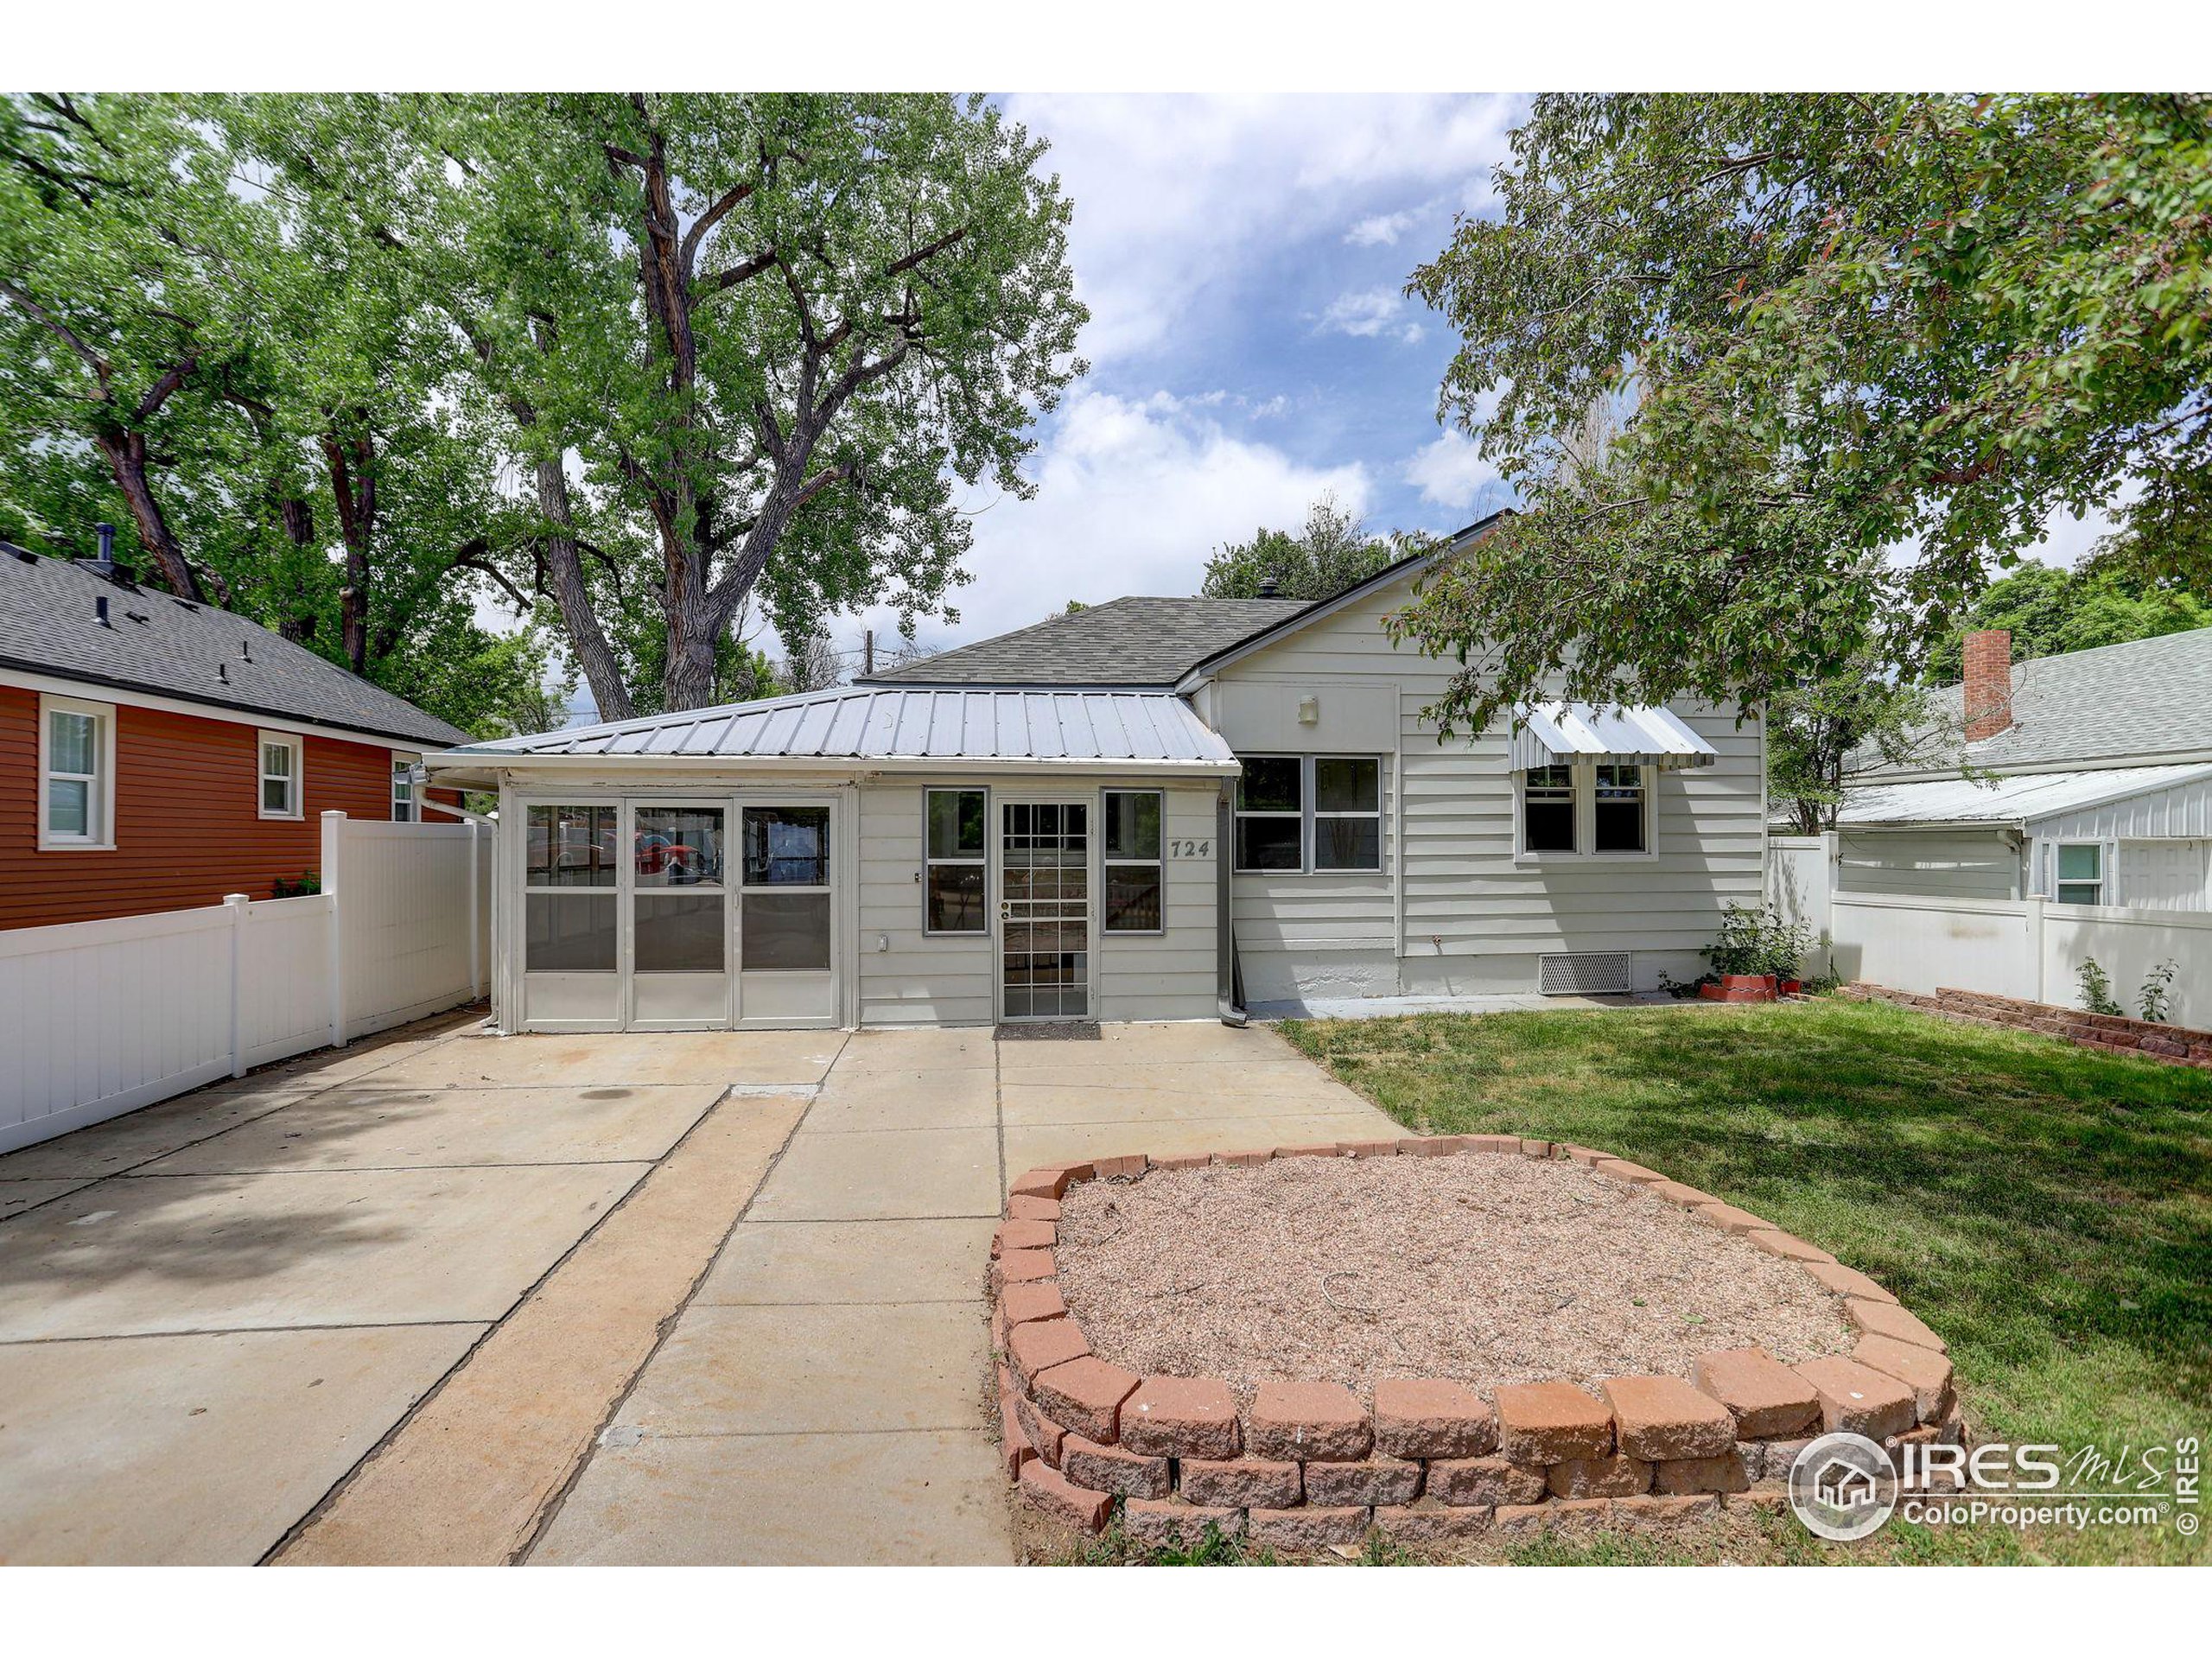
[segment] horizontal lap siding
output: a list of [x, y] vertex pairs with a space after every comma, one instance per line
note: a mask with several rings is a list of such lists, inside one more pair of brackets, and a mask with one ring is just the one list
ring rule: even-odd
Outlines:
[[[1225, 676], [1279, 682], [1281, 696], [1326, 691], [1332, 682], [1393, 680], [1398, 688], [1400, 769], [1387, 783], [1385, 874], [1369, 881], [1321, 876], [1235, 878], [1235, 915], [1239, 947], [1246, 955], [1325, 968], [1331, 958], [1376, 951], [1414, 957], [1524, 955], [1565, 949], [1693, 952], [1710, 943], [1726, 902], [1759, 903], [1765, 856], [1763, 744], [1757, 722], [1738, 725], [1733, 713], [1681, 702], [1673, 706], [1719, 753], [1715, 766], [1664, 772], [1656, 782], [1657, 855], [1645, 862], [1529, 866], [1515, 861], [1515, 787], [1504, 725], [1472, 739], [1462, 733], [1442, 742], [1421, 711], [1443, 694], [1454, 665], [1392, 646], [1383, 620], [1409, 596], [1402, 582], [1235, 664]], [[1403, 857], [1404, 938], [1396, 938], [1389, 859]]]
[[[994, 1019], [991, 942], [989, 936], [926, 935], [924, 930], [925, 887], [917, 878], [923, 867], [923, 785], [867, 785], [859, 791], [860, 815], [859, 879], [861, 1022], [864, 1025], [986, 1024]], [[878, 950], [878, 938], [888, 938], [889, 950]]]
[[1216, 959], [1217, 860], [1226, 854], [1217, 843], [1217, 808], [1219, 788], [1210, 781], [1203, 787], [1169, 788], [1166, 793], [1166, 833], [1168, 839], [1212, 844], [1212, 858], [1169, 858], [1165, 866], [1166, 931], [1160, 935], [1100, 936], [1100, 1015], [1107, 1020], [1160, 1020], [1208, 1017], [1217, 1013], [1218, 989]]
[[37, 693], [0, 686], [0, 927], [21, 927], [151, 912], [219, 903], [230, 892], [269, 899], [276, 880], [320, 872], [320, 812], [336, 809], [357, 818], [389, 819], [391, 753], [389, 748], [312, 736], [304, 739], [304, 817], [298, 820], [262, 820], [257, 811], [258, 778], [255, 727], [118, 704], [116, 709], [115, 851], [38, 850]]

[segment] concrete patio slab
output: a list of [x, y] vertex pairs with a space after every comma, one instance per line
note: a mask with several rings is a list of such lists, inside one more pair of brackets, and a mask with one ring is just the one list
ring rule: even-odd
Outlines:
[[1356, 1094], [1322, 1073], [1304, 1058], [1262, 1058], [1247, 1061], [1194, 1060], [1168, 1063], [1135, 1062], [1109, 1066], [1036, 1066], [1008, 1071], [1002, 1082], [1006, 1089], [1082, 1091], [1109, 1096], [1147, 1093], [1199, 1093], [1239, 1098], [1344, 1101], [1365, 1105]]
[[606, 1221], [541, 1283], [276, 1557], [280, 1564], [505, 1564], [529, 1544], [546, 1510], [589, 1452], [594, 1437], [657, 1344], [663, 1324], [678, 1310], [805, 1107], [803, 1098], [745, 1096], [725, 1099]]
[[836, 1069], [842, 1077], [887, 1070], [896, 1071], [976, 1070], [995, 1071], [998, 1060], [991, 1027], [986, 1027], [904, 1029], [853, 1032], [838, 1058]]
[[1250, 1092], [1209, 1089], [1204, 1077], [1187, 1079], [1179, 1088], [1031, 1086], [1009, 1081], [1000, 1090], [1002, 1119], [1008, 1128], [1105, 1122], [1174, 1122], [1197, 1118], [1256, 1118], [1346, 1114], [1370, 1115], [1375, 1109], [1348, 1090], [1326, 1090], [1311, 1085]]
[[781, 1305], [805, 1303], [958, 1302], [973, 1306], [987, 1270], [994, 1218], [749, 1224], [738, 1227], [695, 1298], [695, 1305]]
[[810, 1085], [821, 1083], [847, 1039], [844, 1032], [831, 1031], [694, 1032], [498, 1037], [470, 1033], [401, 1058], [377, 1073], [377, 1082], [388, 1086], [481, 1086], [636, 1087], [682, 1084]]
[[981, 1429], [978, 1399], [989, 1357], [987, 1321], [979, 1299], [962, 1305], [937, 1303], [764, 1306], [694, 1305], [686, 1311], [613, 1420], [617, 1427], [641, 1429], [648, 1437], [938, 1429]]
[[618, 1161], [647, 1162], [662, 1158], [725, 1091], [717, 1085], [564, 1089], [401, 1089], [359, 1084], [340, 1086], [143, 1167], [138, 1173], [149, 1175]]
[[959, 1565], [1007, 1563], [1014, 1549], [1004, 1483], [992, 1436], [978, 1430], [861, 1434], [810, 1434], [655, 1440], [598, 1452], [531, 1556], [532, 1564]]
[[997, 1044], [1001, 1076], [1041, 1067], [1109, 1065], [1220, 1061], [1239, 1064], [1300, 1058], [1278, 1034], [1258, 1026], [1237, 1029], [1207, 1020], [1091, 1027], [1071, 1037], [1009, 1035]]
[[14, 1564], [251, 1564], [262, 1557], [483, 1332], [481, 1325], [269, 1332], [0, 1345], [0, 1561]]
[[988, 1128], [812, 1134], [804, 1126], [754, 1202], [750, 1218], [755, 1221], [836, 1220], [996, 1215], [1003, 1206], [997, 1131]]
[[27, 1180], [13, 1179], [0, 1180], [0, 1220], [4, 1220], [34, 1206], [62, 1196], [90, 1184], [90, 1177], [71, 1179]]
[[0, 1342], [315, 1325], [398, 1324], [494, 1319], [645, 1173], [647, 1165], [635, 1163], [452, 1170], [117, 1178], [68, 1195], [0, 1226]]
[[849, 1074], [841, 1062], [823, 1085], [809, 1119], [810, 1133], [991, 1127], [996, 1124], [997, 1095], [994, 1071], [976, 1069], [914, 1071], [886, 1067]]
[[123, 1116], [0, 1157], [0, 1179], [94, 1179], [117, 1174], [248, 1122], [308, 1097], [312, 1090], [296, 1086], [282, 1090], [268, 1089], [213, 1095], [202, 1090]]

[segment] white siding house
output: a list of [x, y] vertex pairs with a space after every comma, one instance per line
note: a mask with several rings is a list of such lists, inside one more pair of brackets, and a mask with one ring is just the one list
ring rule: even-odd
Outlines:
[[1960, 728], [1959, 766], [1874, 770], [1847, 792], [1837, 812], [1834, 855], [1835, 892], [2011, 900], [2038, 896], [2069, 904], [2212, 912], [2212, 630], [2200, 630], [2016, 664], [2010, 661], [2009, 635], [1995, 631], [1969, 637], [1969, 665], [1986, 690], [1952, 685], [1932, 693], [1942, 719]]
[[1692, 977], [1729, 901], [1757, 902], [1764, 879], [1763, 730], [1731, 707], [1608, 711], [1547, 703], [1478, 736], [1443, 738], [1424, 713], [1446, 686], [1445, 665], [1389, 643], [1383, 618], [1406, 602], [1422, 562], [1411, 560], [1324, 602], [1127, 598], [827, 692], [461, 748], [427, 760], [436, 782], [499, 790], [504, 829], [495, 907], [495, 1015], [505, 1029], [972, 1024], [1004, 1020], [1241, 1017], [1240, 1007], [1343, 996], [1656, 988], [1662, 974]]

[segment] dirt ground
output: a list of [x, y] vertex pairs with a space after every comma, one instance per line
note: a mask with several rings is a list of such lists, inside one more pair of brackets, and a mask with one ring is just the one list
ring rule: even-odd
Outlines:
[[1586, 1384], [1627, 1373], [1688, 1374], [1698, 1353], [1758, 1344], [1786, 1362], [1847, 1351], [1853, 1338], [1839, 1301], [1791, 1262], [1763, 1252], [1658, 1198], [1569, 1162], [1465, 1154], [1442, 1159], [1281, 1159], [1261, 1166], [1151, 1172], [1135, 1182], [1092, 1182], [1072, 1189], [1065, 1201], [1059, 1236], [1060, 1286], [1096, 1353], [1140, 1373], [1226, 1376], [1245, 1402], [1266, 1378], [1327, 1379], [1366, 1396], [1378, 1377], [1454, 1378], [1481, 1389], [1552, 1376]]

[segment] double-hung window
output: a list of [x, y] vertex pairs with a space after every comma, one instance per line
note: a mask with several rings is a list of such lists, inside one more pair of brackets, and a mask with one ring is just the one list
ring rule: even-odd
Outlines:
[[1155, 933], [1164, 931], [1164, 795], [1152, 791], [1106, 791], [1104, 797], [1104, 839], [1102, 856], [1104, 886], [1103, 932], [1111, 933]]
[[394, 758], [391, 767], [391, 821], [395, 822], [413, 822], [416, 817], [413, 773], [414, 763], [411, 760]]
[[1595, 767], [1593, 850], [1598, 853], [1641, 853], [1648, 850], [1646, 769], [1638, 765], [1604, 763]]
[[1522, 852], [1575, 854], [1579, 849], [1576, 829], [1577, 810], [1574, 769], [1567, 764], [1530, 768], [1525, 773], [1522, 803]]
[[2104, 903], [2104, 849], [2101, 843], [2060, 843], [2056, 847], [2057, 899], [2062, 904], [2097, 905]]
[[298, 819], [303, 816], [302, 739], [292, 734], [263, 732], [258, 734], [257, 749], [259, 757], [258, 801], [259, 816], [264, 818]]
[[1381, 868], [1381, 767], [1376, 758], [1319, 756], [1313, 759], [1313, 823], [1312, 839], [1313, 868], [1318, 871], [1378, 871]]
[[1255, 756], [1246, 757], [1235, 796], [1234, 869], [1242, 873], [1379, 871], [1382, 866], [1381, 760], [1372, 756]]
[[1246, 872], [1295, 872], [1304, 869], [1304, 763], [1301, 756], [1247, 756], [1236, 790], [1234, 834], [1234, 868]]
[[106, 849], [113, 848], [114, 707], [56, 697], [41, 698], [40, 847], [43, 849]]
[[987, 795], [982, 789], [934, 789], [925, 791], [925, 931], [932, 934], [981, 934], [988, 931]]

